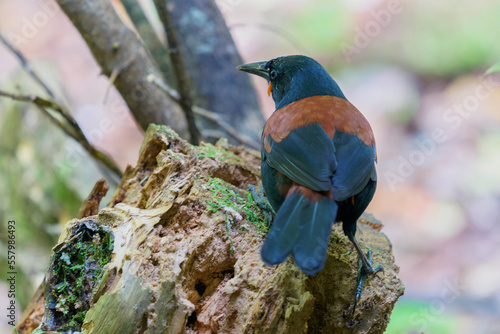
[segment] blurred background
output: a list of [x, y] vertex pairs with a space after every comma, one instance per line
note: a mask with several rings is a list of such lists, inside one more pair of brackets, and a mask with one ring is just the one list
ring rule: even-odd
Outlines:
[[[379, 186], [368, 210], [384, 224], [383, 232], [390, 238], [406, 291], [395, 307], [387, 333], [500, 333], [500, 74], [485, 75], [486, 71], [500, 60], [500, 2], [493, 0], [468, 1], [464, 0], [421, 1], [347, 0], [288, 1], [282, 0], [218, 0], [219, 5], [245, 63], [288, 54], [305, 54], [314, 58], [327, 68], [349, 99], [370, 121], [377, 141]], [[103, 173], [83, 149], [33, 107], [1, 98], [0, 103], [0, 187], [1, 253], [6, 255], [6, 227], [8, 219], [16, 221], [18, 279], [17, 294], [20, 312], [42, 280], [52, 248], [64, 223], [75, 216], [82, 201]], [[25, 55], [47, 84], [64, 99], [92, 144], [111, 155], [121, 168], [135, 163], [143, 136], [120, 96], [104, 77], [83, 40], [64, 14], [52, 0], [0, 0], [0, 31]], [[0, 44], [0, 89], [28, 93], [41, 92], [10, 51]], [[274, 102], [266, 95], [267, 83], [257, 78], [254, 83], [260, 97], [262, 111], [267, 118], [274, 111]], [[7, 305], [7, 284], [0, 284], [0, 305]], [[6, 277], [6, 258], [3, 254], [0, 260], [1, 278]], [[152, 11], [148, 1], [141, 1], [148, 13]]]

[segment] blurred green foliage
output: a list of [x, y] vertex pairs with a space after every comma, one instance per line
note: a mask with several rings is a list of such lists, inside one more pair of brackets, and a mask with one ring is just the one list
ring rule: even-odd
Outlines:
[[[17, 280], [16, 298], [22, 308], [26, 306], [42, 278], [48, 265], [52, 247], [56, 244], [63, 225], [75, 217], [83, 201], [99, 178], [103, 177], [97, 164], [80, 145], [54, 124], [34, 105], [1, 98], [0, 104], [0, 220], [5, 223], [0, 224], [0, 249], [6, 249], [6, 221], [16, 220], [16, 268], [18, 273]], [[20, 66], [0, 86], [2, 90], [24, 94], [33, 94], [45, 97], [45, 93]], [[33, 60], [31, 66], [57, 94], [63, 102], [66, 97], [65, 93], [60, 86], [60, 69], [50, 60]], [[0, 279], [5, 280], [6, 258], [0, 256]], [[112, 188], [107, 196], [112, 194]]]
[[398, 62], [406, 64], [417, 72], [427, 75], [439, 76], [456, 75], [461, 72], [475, 70], [479, 67], [486, 67], [497, 60], [500, 49], [500, 45], [496, 31], [498, 26], [498, 14], [500, 10], [500, 2], [492, 0], [471, 1], [465, 0], [455, 1], [412, 1], [401, 14], [403, 22], [399, 22], [400, 30], [392, 29], [390, 33], [399, 34], [400, 52], [394, 53], [394, 48], [387, 48], [383, 55], [400, 58]]
[[[75, 216], [83, 199], [70, 187], [68, 180], [54, 169], [52, 151], [59, 151], [66, 136], [31, 106], [2, 99], [1, 103], [0, 126], [0, 175], [4, 176], [0, 185], [0, 221], [16, 220], [16, 268], [18, 272], [18, 299], [22, 307], [26, 305], [33, 292], [29, 275], [33, 275], [47, 264], [50, 249], [56, 243], [61, 224]], [[3, 249], [6, 244], [6, 224], [0, 224], [0, 242]], [[3, 274], [7, 273], [5, 258], [0, 257], [0, 270]], [[41, 254], [45, 254], [45, 263], [37, 263]], [[33, 253], [38, 256], [32, 258]]]
[[[291, 33], [298, 44], [297, 47], [304, 48], [301, 52], [312, 53], [324, 53], [329, 54], [333, 51], [339, 51], [341, 44], [349, 34], [353, 18], [348, 15], [345, 15], [347, 8], [342, 2], [336, 1], [320, 0], [311, 5], [307, 2], [300, 11], [292, 7], [292, 19], [287, 19], [285, 25], [285, 30]], [[280, 14], [291, 14], [285, 11]]]
[[485, 75], [487, 75], [500, 72], [500, 61], [496, 63], [489, 68], [485, 73]]
[[390, 334], [420, 333], [433, 334], [450, 334], [457, 333], [457, 328], [459, 324], [460, 317], [449, 313], [445, 313], [441, 310], [436, 308], [432, 303], [427, 303], [419, 301], [405, 300], [400, 300], [396, 305], [391, 315], [391, 319], [385, 333]]
[[464, 72], [487, 67], [497, 60], [500, 53], [500, 43], [498, 43], [498, 13], [500, 13], [500, 2], [493, 0], [470, 1], [466, 0], [450, 1], [397, 1], [396, 9], [391, 13], [393, 1], [382, 2], [374, 8], [358, 12], [348, 6], [342, 1], [319, 0], [313, 5], [305, 5], [298, 9], [292, 6], [275, 15], [279, 25], [283, 20], [284, 30], [294, 37], [301, 50], [296, 51], [317, 56], [323, 55], [326, 61], [335, 61], [335, 66], [340, 67], [352, 66], [352, 61], [372, 63], [375, 59], [381, 62], [398, 64], [424, 76], [454, 76]]

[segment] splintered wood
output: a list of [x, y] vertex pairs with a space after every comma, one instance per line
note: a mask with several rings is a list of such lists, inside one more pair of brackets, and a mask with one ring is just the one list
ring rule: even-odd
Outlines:
[[89, 301], [90, 307], [82, 316], [81, 328], [84, 333], [285, 333], [384, 333], [395, 303], [405, 289], [397, 276], [399, 269], [395, 263], [390, 242], [384, 234], [370, 227], [368, 217], [359, 223], [358, 236], [363, 249], [372, 248], [375, 264], [381, 264], [386, 270], [367, 280], [363, 294], [353, 317], [346, 317], [352, 308], [359, 261], [353, 247], [343, 234], [341, 227], [336, 225], [332, 232], [327, 263], [324, 270], [315, 277], [308, 277], [298, 270], [291, 258], [278, 266], [268, 267], [260, 260], [260, 249], [268, 229], [264, 216], [246, 188], [250, 185], [260, 186], [259, 153], [242, 147], [229, 146], [226, 141], [194, 147], [178, 137], [173, 131], [164, 126], [150, 125], [136, 167], [129, 166], [109, 205], [96, 215], [68, 222], [56, 248], [69, 242], [78, 226], [84, 221], [108, 227], [113, 237], [112, 259], [104, 266]]

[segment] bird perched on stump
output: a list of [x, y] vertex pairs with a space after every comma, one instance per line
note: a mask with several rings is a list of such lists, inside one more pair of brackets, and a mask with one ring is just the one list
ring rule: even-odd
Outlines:
[[271, 60], [240, 65], [237, 69], [266, 78], [269, 83], [268, 93], [275, 101], [276, 109], [267, 121], [262, 134], [261, 150], [262, 158], [261, 169], [262, 183], [266, 197], [277, 213], [261, 251], [262, 260], [268, 265], [280, 264], [292, 254], [296, 264], [305, 274], [314, 275], [324, 268], [331, 229], [334, 222], [341, 221], [344, 233], [353, 244], [360, 258], [360, 266], [353, 312], [360, 296], [366, 276], [382, 270], [381, 266], [372, 267], [371, 250], [365, 256], [355, 236], [357, 220], [372, 199], [376, 188], [377, 179], [375, 165], [377, 159], [374, 135], [368, 121], [346, 98], [337, 84], [323, 67], [315, 60], [305, 56], [295, 55], [275, 58]]

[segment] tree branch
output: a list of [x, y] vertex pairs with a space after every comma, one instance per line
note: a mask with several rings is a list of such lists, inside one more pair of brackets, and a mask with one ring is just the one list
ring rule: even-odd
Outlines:
[[[24, 95], [5, 92], [0, 90], [0, 96], [6, 97], [14, 100], [33, 104], [46, 115], [59, 127], [67, 134], [81, 144], [91, 156], [102, 163], [120, 178], [124, 175], [112, 160], [104, 153], [98, 150], [89, 143], [81, 129], [68, 111], [61, 106], [54, 102], [34, 95]], [[62, 115], [62, 118], [56, 116], [48, 110], [51, 109]]]
[[[260, 145], [254, 140], [246, 135], [242, 134], [228, 123], [224, 121], [220, 115], [214, 112], [198, 106], [194, 105], [192, 108], [193, 112], [213, 122], [228, 133], [231, 136], [239, 142], [248, 146], [255, 149], [259, 149]], [[148, 80], [156, 85], [160, 88], [174, 101], [178, 103], [180, 99], [179, 93], [175, 90], [153, 75], [149, 75]], [[221, 137], [225, 135], [222, 133], [218, 132]]]
[[22, 53], [17, 49], [0, 33], [0, 41], [2, 41], [7, 48], [13, 53], [14, 53], [20, 62], [22, 66], [27, 72], [39, 85], [43, 87], [43, 88], [50, 97], [55, 98], [54, 94], [52, 92], [49, 88], [40, 78], [34, 71]]
[[191, 143], [197, 145], [199, 144], [201, 135], [195, 123], [194, 114], [192, 109], [193, 103], [191, 95], [187, 73], [185, 69], [177, 38], [176, 32], [173, 26], [171, 17], [169, 12], [167, 9], [167, 0], [155, 0], [154, 2], [164, 27], [168, 43], [168, 49], [173, 68], [180, 97], [179, 103], [185, 114], [191, 138]]
[[202, 116], [207, 119], [208, 119], [216, 124], [221, 128], [227, 132], [228, 134], [241, 143], [255, 149], [259, 149], [260, 145], [254, 140], [246, 135], [241, 133], [222, 119], [220, 115], [216, 113], [197, 106], [193, 106], [193, 111], [198, 115]]
[[165, 47], [156, 33], [137, 0], [121, 0], [122, 3], [137, 31], [147, 48], [150, 52], [156, 63], [163, 74], [164, 79], [171, 84], [173, 83], [173, 75], [169, 60], [167, 48]]
[[176, 103], [179, 103], [180, 99], [180, 97], [179, 92], [169, 86], [165, 82], [151, 74], [147, 78], [147, 80], [151, 82], [157, 86], [165, 92], [170, 99]]
[[114, 83], [142, 129], [146, 129], [150, 123], [167, 124], [183, 136], [187, 136], [186, 119], [177, 106], [171, 102], [159, 88], [146, 80], [147, 76], [151, 74], [161, 77], [162, 75], [151, 56], [142, 43], [123, 23], [114, 10], [110, 2], [106, 0], [91, 0], [87, 1], [73, 0], [56, 0], [85, 40], [90, 50], [101, 67], [103, 74], [109, 77], [116, 68], [120, 69]]
[[[215, 0], [160, 0], [167, 3], [172, 26], [175, 30], [176, 36], [179, 43], [177, 51], [181, 54], [187, 78], [190, 82], [191, 96], [193, 100], [193, 104], [221, 115], [234, 128], [240, 133], [259, 141], [264, 122], [264, 118], [259, 107], [257, 96], [249, 76], [235, 70], [235, 67], [243, 63], [224, 19]], [[202, 118], [197, 118], [197, 125], [202, 129], [223, 130], [215, 124]]]

